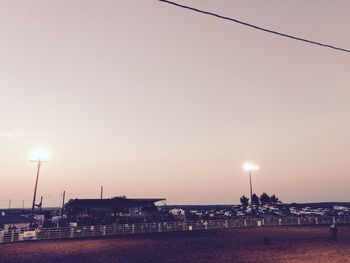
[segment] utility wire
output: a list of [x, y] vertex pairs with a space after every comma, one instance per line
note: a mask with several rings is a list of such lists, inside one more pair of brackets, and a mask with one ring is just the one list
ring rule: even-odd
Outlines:
[[177, 7], [178, 7], [207, 15], [213, 16], [215, 17], [233, 22], [259, 30], [273, 34], [288, 38], [299, 41], [305, 42], [309, 44], [317, 45], [323, 47], [334, 49], [338, 51], [340, 51], [350, 53], [350, 50], [338, 47], [331, 45], [318, 42], [311, 40], [306, 39], [283, 33], [272, 30], [258, 26], [245, 22], [232, 18], [224, 16], [207, 11], [202, 10], [192, 7], [176, 3], [171, 1], [165, 0], [158, 0], [161, 2], [173, 5]]

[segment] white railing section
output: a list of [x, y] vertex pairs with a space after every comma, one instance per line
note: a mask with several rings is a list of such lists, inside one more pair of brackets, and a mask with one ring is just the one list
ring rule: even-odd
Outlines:
[[104, 225], [51, 228], [26, 229], [6, 230], [0, 231], [0, 244], [34, 240], [45, 240], [95, 237], [110, 236], [141, 233], [164, 232], [181, 231], [188, 231], [212, 229], [237, 228], [250, 227], [277, 226], [300, 225], [322, 225], [335, 223], [340, 224], [350, 224], [350, 217], [343, 217], [339, 218], [333, 217], [287, 217], [281, 218], [273, 217], [271, 218], [259, 219], [253, 218], [222, 220], [196, 221], [174, 222], [145, 223], [127, 224], [118, 224], [103, 226]]

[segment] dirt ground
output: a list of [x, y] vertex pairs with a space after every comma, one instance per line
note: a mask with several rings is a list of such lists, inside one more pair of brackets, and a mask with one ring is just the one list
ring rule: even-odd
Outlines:
[[338, 241], [329, 240], [328, 226], [309, 226], [307, 227], [267, 227], [238, 229], [161, 233], [146, 234], [129, 236], [122, 236], [104, 239], [89, 239], [54, 241], [45, 241], [0, 245], [0, 262], [12, 263], [17, 262], [25, 263], [30, 262], [58, 262], [71, 263], [81, 262], [85, 263], [96, 262], [112, 263], [117, 262], [170, 262], [201, 262], [205, 263], [214, 262], [286, 262], [290, 263], [301, 262], [350, 262], [350, 226], [339, 226]]

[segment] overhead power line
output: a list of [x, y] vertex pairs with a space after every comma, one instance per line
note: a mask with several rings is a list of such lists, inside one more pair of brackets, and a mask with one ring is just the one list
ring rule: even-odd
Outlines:
[[344, 52], [350, 53], [350, 50], [338, 47], [331, 45], [318, 42], [287, 34], [279, 32], [269, 29], [265, 28], [245, 22], [232, 18], [224, 16], [207, 11], [201, 10], [193, 7], [180, 4], [179, 4], [175, 2], [164, 0], [158, 0], [161, 2], [173, 5], [177, 7], [178, 7], [207, 15], [214, 16], [214, 17], [230, 21], [262, 31], [288, 38], [299, 41], [305, 42], [309, 44], [317, 45], [323, 47], [329, 48]]

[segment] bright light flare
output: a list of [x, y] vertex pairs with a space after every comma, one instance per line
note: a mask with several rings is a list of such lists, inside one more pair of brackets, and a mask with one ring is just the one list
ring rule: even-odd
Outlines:
[[48, 150], [44, 148], [39, 147], [31, 150], [29, 154], [29, 160], [32, 161], [50, 161], [51, 159], [51, 154]]
[[255, 171], [259, 170], [259, 166], [253, 163], [249, 162], [245, 162], [242, 167], [244, 169], [242, 170], [249, 171]]

